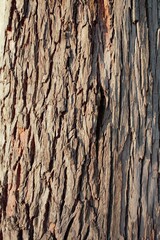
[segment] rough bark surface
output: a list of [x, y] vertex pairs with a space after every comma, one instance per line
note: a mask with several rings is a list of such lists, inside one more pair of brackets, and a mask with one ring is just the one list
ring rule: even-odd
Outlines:
[[22, 239], [26, 240], [37, 239], [92, 240], [103, 239], [160, 239], [160, 195], [159, 134], [160, 124], [159, 120], [160, 90], [160, 0], [105, 0], [93, 1], [61, 0], [32, 1], [11, 0], [5, 2], [5, 18], [7, 22], [5, 29], [5, 38], [0, 75], [0, 186], [0, 239], [4, 240], [13, 239]]

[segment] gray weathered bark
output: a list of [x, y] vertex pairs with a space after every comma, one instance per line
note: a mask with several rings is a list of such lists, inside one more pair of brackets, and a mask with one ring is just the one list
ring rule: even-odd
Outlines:
[[160, 124], [159, 120], [160, 60], [160, 0], [154, 0], [111, 0], [89, 1], [67, 0], [26, 1], [16, 0], [4, 1], [6, 7], [1, 10], [5, 15], [4, 24], [0, 25], [5, 41], [1, 40], [0, 103], [0, 183], [1, 190], [0, 201], [0, 239], [6, 240], [11, 239], [69, 239], [96, 239], [160, 239], [160, 178], [159, 155], [159, 134]]

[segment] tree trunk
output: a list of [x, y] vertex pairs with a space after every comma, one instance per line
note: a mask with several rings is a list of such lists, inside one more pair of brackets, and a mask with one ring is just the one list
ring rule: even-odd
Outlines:
[[4, 240], [13, 239], [35, 240], [42, 239], [73, 240], [160, 239], [160, 190], [159, 137], [160, 123], [159, 119], [160, 89], [160, 0], [154, 0], [104, 0], [94, 1], [62, 0], [30, 1], [12, 0], [8, 1], [2, 0], [3, 6], [0, 14], [5, 16], [0, 26], [0, 30], [2, 38], [0, 44], [1, 49], [0, 92], [0, 183], [1, 190], [0, 201], [0, 239]]

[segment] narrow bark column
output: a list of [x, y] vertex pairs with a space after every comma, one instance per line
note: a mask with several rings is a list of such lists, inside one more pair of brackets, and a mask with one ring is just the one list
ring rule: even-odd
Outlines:
[[[111, 91], [113, 95], [109, 99], [113, 99], [112, 112], [113, 145], [116, 153], [112, 155], [114, 160], [113, 199], [113, 205], [111, 229], [112, 234], [111, 238], [115, 239], [117, 235], [117, 228], [116, 221], [120, 229], [120, 235], [129, 239], [137, 239], [155, 237], [159, 236], [159, 208], [158, 197], [159, 187], [157, 183], [159, 180], [159, 134], [158, 121], [159, 109], [158, 105], [159, 97], [159, 77], [157, 73], [159, 66], [158, 60], [159, 58], [159, 51], [157, 45], [158, 37], [158, 13], [159, 9], [157, 1], [130, 1], [126, 2], [120, 1], [114, 1], [114, 28], [115, 32], [114, 43], [115, 62], [112, 68]], [[118, 220], [117, 213], [120, 214], [120, 226]], [[121, 201], [121, 207], [119, 212], [119, 206], [119, 201]], [[121, 196], [118, 201], [117, 195]]]
[[[104, 38], [99, 20], [99, 12], [103, 13], [102, 26], [106, 16], [104, 9], [104, 4], [97, 5], [93, 0], [86, 4], [69, 1], [47, 1], [43, 2], [35, 1], [27, 1], [23, 3], [17, 0], [8, 5], [9, 11], [8, 23], [5, 32], [5, 38], [3, 74], [3, 92], [1, 104], [1, 131], [2, 135], [1, 150], [1, 164], [3, 168], [1, 180], [2, 187], [1, 204], [1, 221], [2, 235], [4, 239], [16, 238], [35, 239], [48, 238], [52, 236], [57, 239], [69, 239], [73, 238], [80, 239], [94, 238], [98, 239], [100, 235], [106, 234], [106, 225], [102, 231], [103, 224], [98, 226], [97, 221], [99, 215], [102, 221], [106, 221], [106, 215], [101, 214], [102, 210], [98, 210], [100, 200], [99, 195], [100, 178], [98, 169], [99, 143], [101, 127], [101, 111], [105, 105], [103, 101], [108, 101], [104, 94], [106, 81], [105, 76], [100, 78], [99, 61], [103, 64], [104, 48]], [[107, 28], [103, 25], [103, 31]], [[108, 67], [106, 62], [104, 68]]]

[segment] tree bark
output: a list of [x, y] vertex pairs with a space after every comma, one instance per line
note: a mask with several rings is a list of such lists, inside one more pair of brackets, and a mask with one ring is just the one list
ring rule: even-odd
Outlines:
[[101, 0], [97, 1], [55, 0], [37, 1], [3, 0], [4, 6], [1, 10], [4, 20], [0, 26], [1, 32], [4, 36], [1, 41], [0, 98], [0, 183], [1, 190], [0, 201], [0, 239], [4, 240], [13, 239], [58, 239], [70, 240], [125, 239], [160, 239], [160, 167], [159, 163], [160, 97], [160, 0], [154, 0]]

